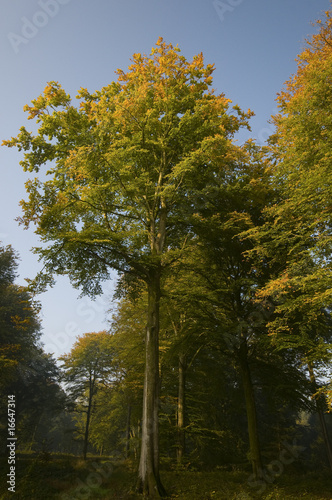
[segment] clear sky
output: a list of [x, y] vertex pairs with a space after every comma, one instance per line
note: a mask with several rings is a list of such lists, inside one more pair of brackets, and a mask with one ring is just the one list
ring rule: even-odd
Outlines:
[[[206, 63], [215, 63], [214, 83], [213, 87], [244, 109], [252, 109], [256, 115], [252, 120], [252, 136], [262, 143], [271, 131], [268, 120], [276, 110], [275, 96], [289, 76], [296, 72], [295, 58], [302, 50], [305, 38], [316, 30], [310, 23], [323, 17], [323, 12], [331, 8], [330, 0], [67, 0], [1, 0], [0, 32], [1, 36], [0, 48], [2, 73], [0, 99], [0, 140], [17, 135], [19, 128], [24, 125], [30, 130], [33, 124], [27, 121], [23, 106], [39, 95], [48, 81], [55, 80], [73, 97], [81, 86], [93, 92], [117, 78], [113, 72], [118, 68], [126, 69], [134, 52], [150, 53], [159, 36], [174, 45], [178, 44], [184, 56], [190, 59], [197, 53], [203, 52]], [[79, 292], [73, 289], [67, 279], [61, 277], [53, 289], [39, 297], [42, 307], [43, 340], [46, 352], [54, 352], [56, 356], [69, 351], [77, 334], [106, 329], [105, 317], [111, 303], [114, 280], [105, 286], [105, 294], [94, 302], [86, 298], [78, 299]], [[19, 200], [25, 197], [24, 183], [28, 177], [19, 165], [22, 156], [18, 151], [2, 147], [0, 151], [1, 180], [0, 185], [0, 239], [5, 245], [11, 244], [21, 257], [18, 283], [25, 284], [24, 278], [33, 278], [41, 266], [30, 249], [39, 243], [32, 230], [24, 231], [14, 219], [20, 215]]]

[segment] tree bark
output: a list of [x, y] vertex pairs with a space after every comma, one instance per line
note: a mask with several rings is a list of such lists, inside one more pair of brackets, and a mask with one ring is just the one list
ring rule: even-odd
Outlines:
[[145, 350], [146, 358], [143, 400], [142, 437], [141, 451], [139, 469], [138, 491], [151, 498], [159, 498], [165, 495], [165, 491], [161, 483], [159, 473], [158, 409], [159, 405], [159, 313], [160, 291], [160, 273], [159, 269], [152, 272], [148, 284], [148, 313], [146, 333], [146, 341]]
[[182, 460], [185, 453], [185, 432], [184, 428], [185, 412], [185, 389], [186, 367], [186, 355], [179, 355], [179, 382], [178, 393], [177, 416], [177, 432], [178, 436], [177, 453], [177, 462], [180, 464]]
[[130, 403], [128, 403], [127, 414], [126, 433], [126, 457], [128, 460], [130, 453], [130, 433], [131, 415], [131, 407]]
[[[321, 397], [315, 394], [315, 402], [320, 423], [321, 429], [326, 450], [329, 464], [331, 470], [332, 472], [332, 450], [328, 432], [323, 410], [322, 405]], [[317, 390], [317, 385], [315, 376], [312, 363], [308, 362], [308, 368], [311, 382], [312, 382], [314, 394]]]
[[262, 464], [259, 440], [258, 436], [257, 415], [256, 404], [250, 369], [248, 361], [248, 352], [246, 340], [243, 340], [239, 352], [240, 370], [244, 392], [245, 398], [248, 427], [249, 444], [250, 448], [250, 459], [252, 466], [253, 474], [255, 479], [260, 479], [262, 476]]
[[88, 404], [87, 413], [87, 417], [86, 422], [84, 439], [83, 448], [83, 459], [86, 460], [88, 443], [89, 429], [91, 413], [93, 395], [94, 385], [94, 381], [91, 374], [90, 373], [89, 390]]

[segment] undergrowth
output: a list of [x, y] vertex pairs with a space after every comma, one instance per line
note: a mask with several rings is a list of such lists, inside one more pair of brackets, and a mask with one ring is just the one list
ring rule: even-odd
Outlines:
[[[142, 500], [141, 496], [135, 493], [136, 472], [132, 464], [99, 457], [90, 457], [87, 461], [71, 456], [50, 455], [37, 457], [27, 456], [18, 456], [16, 464], [16, 481], [15, 494], [9, 491], [7, 482], [8, 466], [7, 460], [1, 459], [0, 472], [2, 479], [0, 483], [0, 500], [33, 500], [109, 500], [113, 499], [130, 500]], [[314, 500], [332, 499], [332, 476], [330, 472], [303, 473], [288, 471], [272, 480], [257, 484], [250, 482], [250, 474], [244, 470], [223, 470], [203, 471], [186, 469], [168, 468], [161, 471], [161, 479], [168, 493], [168, 499], [189, 500]]]

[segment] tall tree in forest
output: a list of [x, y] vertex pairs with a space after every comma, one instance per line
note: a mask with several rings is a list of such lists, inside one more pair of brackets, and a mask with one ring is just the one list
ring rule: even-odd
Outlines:
[[[188, 424], [186, 399], [187, 387], [187, 377], [195, 360], [203, 348], [208, 348], [211, 335], [211, 323], [207, 324], [206, 318], [211, 312], [212, 307], [214, 316], [219, 314], [213, 304], [211, 308], [211, 292], [206, 285], [205, 281], [197, 270], [200, 265], [210, 274], [210, 269], [207, 270], [205, 256], [196, 238], [188, 245], [187, 252], [169, 268], [163, 288], [163, 316], [162, 320], [163, 334], [161, 346], [163, 350], [162, 359], [163, 364], [162, 369], [165, 374], [174, 366], [168, 378], [172, 379], [173, 369], [177, 373], [175, 418], [176, 428], [176, 452], [178, 464], [183, 461], [186, 451], [186, 428]], [[170, 395], [170, 390], [164, 390], [166, 397]]]
[[[250, 456], [254, 476], [259, 477], [262, 472], [262, 463], [258, 431], [257, 413], [254, 384], [252, 372], [252, 363], [260, 350], [259, 345], [264, 338], [266, 352], [268, 345], [264, 329], [267, 322], [268, 310], [254, 303], [255, 291], [260, 283], [265, 283], [268, 267], [263, 264], [255, 266], [245, 254], [251, 247], [251, 242], [242, 238], [242, 233], [245, 229], [261, 225], [263, 221], [262, 210], [274, 199], [270, 181], [270, 167], [269, 162], [260, 149], [253, 141], [248, 141], [243, 148], [237, 163], [224, 174], [216, 175], [214, 181], [204, 195], [205, 203], [194, 218], [193, 226], [199, 237], [198, 244], [202, 246], [202, 263], [196, 262], [196, 271], [201, 275], [201, 279], [209, 296], [210, 305], [205, 306], [206, 311], [211, 310], [209, 321], [213, 324], [211, 340], [223, 347], [239, 371], [246, 405]], [[206, 263], [208, 263], [209, 272], [207, 272]]]
[[27, 227], [33, 222], [44, 246], [35, 250], [44, 262], [43, 272], [38, 277], [39, 289], [52, 282], [54, 274], [67, 274], [74, 285], [91, 295], [101, 292], [101, 282], [109, 277], [111, 269], [138, 276], [146, 283], [148, 294], [146, 341], [146, 355], [141, 456], [139, 470], [139, 489], [154, 497], [164, 493], [159, 474], [158, 423], [159, 368], [158, 352], [160, 284], [164, 269], [184, 247], [192, 230], [186, 222], [193, 209], [193, 194], [208, 183], [215, 170], [226, 170], [228, 164], [235, 160], [238, 149], [230, 141], [241, 126], [246, 126], [251, 112], [244, 113], [235, 105], [231, 113], [230, 102], [223, 94], [217, 95], [211, 90], [213, 65], [204, 65], [202, 53], [188, 62], [178, 49], [160, 38], [149, 56], [135, 53], [127, 73], [118, 69], [118, 80], [92, 94], [82, 88], [79, 93], [80, 104], [78, 108], [72, 105], [69, 97], [57, 82], [50, 82], [42, 95], [26, 107], [30, 119], [36, 118], [39, 125], [38, 134], [34, 136], [23, 127], [17, 137], [3, 143], [8, 146], [15, 146], [26, 153], [22, 165], [25, 170], [39, 172], [41, 167], [49, 161], [48, 180], [32, 179], [26, 185], [30, 200], [22, 202], [24, 214], [20, 221]]
[[[309, 376], [313, 380], [314, 369], [331, 358], [330, 335], [327, 331], [327, 324], [332, 298], [332, 270], [331, 266], [332, 236], [331, 200], [332, 196], [332, 111], [331, 81], [332, 77], [332, 12], [326, 12], [324, 20], [317, 21], [318, 31], [307, 41], [304, 49], [297, 59], [298, 70], [285, 84], [278, 96], [279, 113], [272, 118], [276, 131], [269, 141], [271, 157], [274, 161], [273, 175], [275, 184], [278, 188], [279, 200], [265, 209], [265, 224], [248, 232], [256, 242], [255, 251], [258, 261], [268, 260], [275, 271], [271, 274], [267, 283], [256, 293], [259, 300], [273, 300], [275, 305], [274, 318], [269, 325], [272, 341], [277, 348], [296, 351], [309, 368]], [[326, 444], [331, 457], [330, 444]]]

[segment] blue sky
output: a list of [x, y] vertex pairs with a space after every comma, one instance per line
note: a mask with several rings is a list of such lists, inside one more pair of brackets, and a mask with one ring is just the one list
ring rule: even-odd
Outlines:
[[[159, 36], [174, 45], [178, 44], [184, 56], [189, 59], [203, 51], [206, 63], [214, 63], [216, 67], [213, 87], [244, 109], [252, 109], [256, 116], [251, 120], [252, 136], [262, 143], [271, 131], [268, 120], [276, 110], [275, 98], [285, 82], [296, 70], [295, 58], [303, 48], [305, 38], [316, 30], [310, 23], [323, 17], [323, 12], [331, 8], [330, 0], [163, 0], [3, 0], [1, 4], [0, 35], [0, 52], [2, 71], [0, 99], [0, 140], [16, 136], [21, 125], [32, 130], [33, 124], [27, 121], [23, 106], [39, 95], [49, 80], [58, 81], [73, 98], [81, 86], [93, 92], [117, 78], [113, 72], [118, 68], [126, 69], [134, 52], [150, 53]], [[43, 341], [48, 352], [54, 352], [56, 356], [69, 351], [76, 336], [89, 331], [98, 331], [106, 328], [106, 312], [110, 307], [115, 280], [105, 285], [105, 294], [94, 302], [86, 298], [78, 299], [79, 291], [73, 290], [68, 280], [61, 277], [53, 289], [39, 297], [42, 307]], [[19, 200], [25, 197], [24, 183], [28, 177], [19, 165], [22, 156], [18, 151], [2, 147], [0, 151], [1, 180], [0, 185], [0, 239], [5, 245], [11, 244], [21, 257], [18, 283], [25, 284], [24, 278], [33, 278], [41, 266], [29, 249], [39, 243], [32, 230], [24, 231], [14, 219], [20, 215]], [[248, 135], [244, 134], [238, 140], [243, 141]]]

